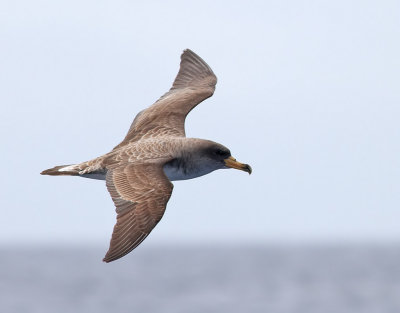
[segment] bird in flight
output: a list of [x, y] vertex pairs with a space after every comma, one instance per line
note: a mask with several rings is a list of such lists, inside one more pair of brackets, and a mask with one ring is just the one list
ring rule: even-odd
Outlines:
[[58, 166], [45, 170], [41, 174], [54, 176], [63, 175], [105, 180], [107, 188], [116, 207], [117, 221], [114, 227], [109, 249], [102, 261], [109, 262], [119, 259], [133, 250], [146, 238], [162, 217], [173, 190], [171, 181], [191, 179], [207, 174], [215, 170], [230, 168], [238, 169], [251, 174], [252, 170], [248, 164], [242, 164], [232, 157], [229, 149], [213, 141], [194, 138], [186, 138], [184, 124], [187, 114], [197, 105], [213, 95], [217, 79], [208, 64], [191, 50], [187, 49], [182, 53], [179, 71], [170, 90], [148, 108], [138, 113], [123, 141], [107, 154], [83, 163]]

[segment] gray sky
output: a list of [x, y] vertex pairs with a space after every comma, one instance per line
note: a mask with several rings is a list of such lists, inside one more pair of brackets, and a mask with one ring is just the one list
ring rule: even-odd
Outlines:
[[398, 1], [255, 1], [246, 3], [235, 1], [203, 1], [193, 4], [183, 1], [70, 1], [5, 1], [0, 6], [0, 84], [2, 160], [0, 242], [100, 243], [106, 247], [115, 221], [114, 207], [103, 182], [71, 177], [43, 177], [38, 172], [51, 166], [81, 162], [105, 153], [122, 140], [137, 112], [148, 106], [169, 89], [178, 70], [180, 53], [186, 48], [192, 49], [210, 64], [219, 79], [216, 93], [190, 113], [186, 124], [187, 136], [211, 139], [228, 146], [238, 160], [253, 165], [253, 175], [233, 170], [219, 171], [195, 180], [177, 182], [165, 216], [145, 243], [240, 241], [255, 242], [304, 241], [398, 241], [400, 237], [400, 92], [400, 6]]

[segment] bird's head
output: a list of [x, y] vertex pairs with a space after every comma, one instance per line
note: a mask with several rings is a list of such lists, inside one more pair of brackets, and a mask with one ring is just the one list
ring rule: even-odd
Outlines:
[[219, 166], [219, 168], [232, 168], [244, 171], [250, 174], [252, 173], [252, 169], [250, 165], [241, 163], [237, 161], [233, 158], [229, 149], [222, 145], [214, 142], [210, 142], [203, 151], [206, 157], [216, 162]]

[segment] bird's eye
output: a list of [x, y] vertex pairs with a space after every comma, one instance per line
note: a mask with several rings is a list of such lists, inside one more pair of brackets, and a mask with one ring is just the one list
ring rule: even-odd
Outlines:
[[227, 152], [223, 150], [219, 149], [215, 152], [219, 155], [222, 156], [228, 155], [227, 154]]

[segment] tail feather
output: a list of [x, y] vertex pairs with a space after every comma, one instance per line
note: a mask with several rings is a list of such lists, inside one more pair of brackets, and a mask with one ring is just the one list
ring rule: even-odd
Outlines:
[[71, 176], [78, 176], [79, 174], [79, 169], [74, 169], [74, 166], [72, 165], [62, 165], [60, 166], [56, 166], [52, 168], [48, 169], [45, 170], [40, 173], [42, 175], [49, 175], [56, 176], [60, 175]]

